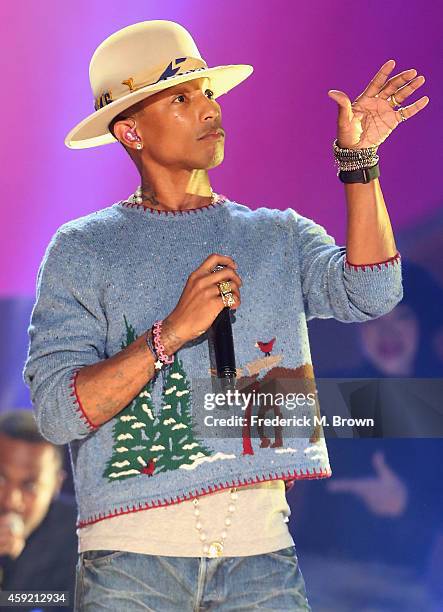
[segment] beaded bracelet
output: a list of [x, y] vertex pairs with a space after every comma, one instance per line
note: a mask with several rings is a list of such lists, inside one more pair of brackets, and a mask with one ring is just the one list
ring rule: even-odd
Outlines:
[[377, 154], [378, 146], [358, 149], [339, 148], [337, 139], [335, 139], [333, 143], [333, 149], [335, 161], [338, 167], [337, 174], [341, 171], [351, 171], [359, 169], [369, 168], [375, 166], [379, 161], [379, 157]]
[[151, 352], [155, 360], [154, 365], [155, 370], [159, 370], [163, 367], [163, 363], [159, 358], [156, 351], [155, 347], [154, 347], [151, 339], [152, 327], [147, 333], [146, 337], [146, 341], [147, 345]]
[[154, 344], [158, 357], [163, 363], [168, 365], [174, 363], [175, 355], [169, 357], [166, 353], [165, 348], [160, 339], [161, 327], [164, 320], [159, 320], [154, 323], [152, 328], [153, 340]]

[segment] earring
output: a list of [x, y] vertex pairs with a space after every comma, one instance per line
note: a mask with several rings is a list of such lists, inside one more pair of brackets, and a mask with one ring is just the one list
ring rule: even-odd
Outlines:
[[138, 144], [137, 142], [136, 149], [141, 150], [143, 148], [143, 144], [139, 142]]

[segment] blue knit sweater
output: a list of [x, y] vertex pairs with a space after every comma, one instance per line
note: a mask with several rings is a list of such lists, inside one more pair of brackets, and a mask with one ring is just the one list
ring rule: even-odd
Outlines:
[[[78, 527], [118, 514], [175, 503], [224, 488], [273, 479], [320, 478], [332, 475], [317, 400], [309, 384], [301, 404], [287, 410], [287, 394], [282, 406], [262, 410], [262, 400], [253, 399], [226, 411], [208, 409], [200, 390], [211, 390], [211, 347], [206, 333], [177, 351], [174, 364], [160, 376], [149, 382], [127, 407], [100, 427], [89, 421], [76, 393], [77, 370], [112, 356], [145, 332], [155, 320], [164, 318], [175, 308], [188, 276], [213, 251], [234, 257], [243, 283], [239, 309], [231, 311], [239, 388], [247, 392], [263, 390], [281, 394], [288, 390], [288, 380], [314, 381], [306, 320], [333, 317], [343, 322], [365, 321], [388, 313], [403, 297], [400, 254], [381, 264], [354, 266], [346, 262], [346, 251], [319, 225], [290, 208], [283, 211], [264, 207], [254, 210], [221, 196], [212, 205], [180, 213], [154, 211], [125, 200], [62, 225], [51, 239], [38, 272], [36, 300], [29, 325], [29, 352], [22, 376], [30, 389], [38, 427], [45, 438], [56, 444], [69, 443], [79, 515]], [[259, 429], [251, 419], [259, 413], [266, 418], [304, 416], [303, 424]], [[234, 413], [244, 419], [237, 427], [215, 427], [206, 421], [207, 415], [226, 417]]]

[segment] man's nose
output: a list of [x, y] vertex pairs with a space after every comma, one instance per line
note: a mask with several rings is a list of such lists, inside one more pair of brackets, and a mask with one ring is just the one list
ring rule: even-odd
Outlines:
[[214, 102], [214, 100], [212, 100], [206, 96], [207, 95], [202, 94], [201, 101], [201, 107], [203, 112], [205, 116], [209, 115], [211, 116], [215, 116], [220, 115], [220, 111], [218, 106]]

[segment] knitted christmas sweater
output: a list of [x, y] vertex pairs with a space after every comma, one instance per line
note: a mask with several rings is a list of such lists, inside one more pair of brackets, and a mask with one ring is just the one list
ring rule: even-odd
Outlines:
[[[80, 527], [119, 514], [176, 503], [226, 488], [275, 479], [329, 478], [331, 472], [317, 395], [308, 392], [299, 396], [305, 401], [287, 404], [288, 381], [314, 381], [306, 320], [332, 317], [346, 323], [370, 320], [391, 311], [403, 296], [400, 254], [379, 264], [353, 266], [346, 261], [346, 247], [339, 247], [323, 227], [292, 209], [281, 210], [262, 207], [255, 210], [220, 195], [212, 205], [176, 213], [152, 210], [125, 200], [62, 225], [51, 238], [38, 271], [36, 297], [28, 330], [30, 342], [23, 377], [30, 390], [37, 423], [44, 438], [56, 444], [69, 444]], [[135, 398], [114, 417], [100, 426], [90, 421], [76, 393], [76, 376], [79, 369], [115, 355], [175, 308], [188, 277], [211, 252], [229, 255], [236, 261], [242, 282], [240, 307], [231, 311], [238, 385], [244, 395], [238, 406], [209, 411], [201, 389], [210, 390], [215, 365], [207, 332], [178, 349], [173, 365], [146, 385]], [[206, 422], [207, 415], [219, 416], [222, 409], [224, 418], [237, 411], [237, 427], [218, 427]], [[258, 424], [258, 414], [267, 417], [301, 417], [297, 425]], [[256, 390], [272, 391], [264, 408]]]

